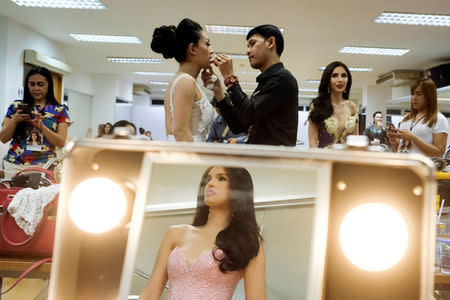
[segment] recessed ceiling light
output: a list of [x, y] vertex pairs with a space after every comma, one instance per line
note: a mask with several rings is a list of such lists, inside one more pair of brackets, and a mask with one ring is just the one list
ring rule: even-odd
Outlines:
[[339, 52], [344, 53], [355, 54], [376, 55], [400, 56], [404, 55], [410, 51], [409, 49], [404, 49], [384, 48], [362, 47], [353, 47], [347, 46], [342, 48]]
[[150, 81], [149, 84], [154, 85], [167, 85], [170, 83], [168, 82], [154, 81]]
[[119, 36], [99, 35], [95, 35], [75, 34], [69, 34], [75, 39], [81, 41], [89, 42], [110, 43], [115, 43], [136, 44], [142, 44], [142, 42], [138, 37], [124, 36]]
[[409, 13], [387, 12], [383, 12], [372, 22], [376, 23], [395, 24], [417, 25], [434, 26], [450, 26], [450, 15], [441, 15], [425, 14]]
[[309, 79], [304, 81], [308, 83], [312, 83], [316, 84], [321, 82], [322, 81], [318, 80]]
[[248, 56], [243, 54], [225, 54], [229, 57], [233, 59], [248, 59]]
[[107, 60], [114, 63], [125, 63], [144, 64], [158, 64], [163, 62], [162, 59], [148, 58], [128, 57], [107, 57]]
[[[206, 25], [206, 28], [207, 32], [215, 34], [221, 34], [242, 35], [247, 35], [250, 30], [254, 28], [254, 27], [239, 26], [235, 26], [215, 25]], [[282, 33], [284, 29], [280, 28], [280, 30]]]
[[317, 92], [317, 89], [311, 88], [299, 88], [299, 90], [297, 91], [302, 92]]
[[176, 74], [175, 73], [163, 72], [152, 72], [140, 71], [136, 71], [131, 73], [135, 75], [146, 76], [153, 76], [168, 77], [172, 77]]
[[[349, 67], [349, 70], [352, 72], [369, 72], [373, 70], [373, 68], [367, 67]], [[322, 71], [325, 70], [326, 67], [324, 66], [322, 66], [318, 69]]]
[[20, 6], [31, 7], [56, 8], [68, 8], [77, 9], [98, 10], [104, 10], [107, 8], [98, 0], [61, 0], [57, 1], [53, 0], [10, 0]]

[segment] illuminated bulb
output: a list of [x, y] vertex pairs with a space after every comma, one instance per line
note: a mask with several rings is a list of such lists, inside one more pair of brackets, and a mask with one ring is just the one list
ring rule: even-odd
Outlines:
[[361, 205], [353, 209], [345, 216], [340, 228], [339, 238], [341, 247], [345, 255], [352, 263], [360, 268], [370, 271], [382, 271], [390, 268], [396, 264], [403, 256], [407, 247], [408, 235], [406, 225], [402, 217], [393, 209], [386, 205], [373, 203]]
[[125, 215], [126, 205], [126, 198], [122, 189], [114, 182], [105, 178], [91, 178], [80, 183], [72, 192], [69, 202], [69, 214], [75, 224], [82, 230], [93, 233], [103, 233], [115, 227]]

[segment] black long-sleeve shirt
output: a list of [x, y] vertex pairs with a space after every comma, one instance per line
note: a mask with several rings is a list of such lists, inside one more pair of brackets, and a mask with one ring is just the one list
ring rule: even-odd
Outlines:
[[248, 132], [250, 129], [249, 137], [247, 143], [252, 144], [279, 145], [296, 146], [298, 123], [298, 85], [296, 80], [292, 74], [284, 68], [281, 62], [273, 65], [257, 77], [258, 86], [249, 100], [247, 96], [242, 90], [239, 84], [235, 84], [228, 88], [225, 98], [221, 101], [217, 105], [230, 128], [235, 133]]

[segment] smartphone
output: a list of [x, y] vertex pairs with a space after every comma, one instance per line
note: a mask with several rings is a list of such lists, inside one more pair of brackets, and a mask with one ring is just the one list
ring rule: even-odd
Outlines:
[[21, 114], [22, 113], [25, 114], [29, 114], [31, 118], [32, 114], [33, 106], [29, 104], [25, 103], [21, 103], [19, 104], [18, 105], [18, 109], [22, 110]]

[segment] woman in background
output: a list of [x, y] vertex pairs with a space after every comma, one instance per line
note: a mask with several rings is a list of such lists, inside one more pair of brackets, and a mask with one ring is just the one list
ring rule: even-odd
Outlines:
[[174, 25], [168, 26], [162, 26], [154, 30], [153, 38], [151, 43], [151, 47], [154, 52], [163, 54], [163, 58], [175, 58], [179, 65], [178, 71], [175, 76], [170, 82], [164, 97], [165, 121], [166, 133], [169, 141], [205, 142], [209, 126], [214, 116], [214, 109], [208, 100], [205, 94], [197, 83], [197, 78], [201, 70], [209, 67], [213, 52], [210, 46], [210, 40], [201, 26], [197, 23], [189, 19], [183, 19], [176, 28]]
[[398, 129], [388, 129], [387, 133], [394, 152], [413, 153], [419, 153], [431, 157], [442, 157], [446, 148], [448, 132], [448, 122], [444, 115], [437, 111], [437, 95], [436, 86], [432, 80], [426, 78], [416, 81], [411, 88], [411, 105], [410, 112], [403, 119]]
[[317, 98], [313, 99], [310, 107], [308, 132], [309, 138], [309, 147], [314, 148], [318, 147], [321, 148], [326, 147], [336, 143], [345, 144], [345, 139], [347, 135], [358, 135], [358, 111], [356, 106], [353, 102], [349, 101], [349, 97], [352, 80], [351, 74], [347, 66], [343, 62], [336, 61], [329, 64], [324, 70], [319, 87], [319, 94]]
[[110, 123], [108, 122], [104, 124], [103, 131], [103, 135], [109, 135], [113, 133], [112, 129], [113, 125]]
[[149, 280], [139, 299], [159, 299], [168, 280], [169, 282], [168, 300], [182, 299], [199, 300], [207, 299], [224, 300], [231, 300], [238, 282], [244, 277], [245, 289], [245, 299], [250, 300], [267, 300], [265, 278], [265, 256], [254, 211], [253, 194], [253, 183], [250, 175], [246, 169], [216, 166], [208, 168], [204, 173], [200, 184], [197, 199], [197, 208], [192, 225], [184, 225], [172, 226], [166, 234], [162, 242]]
[[[37, 166], [46, 164], [51, 159], [56, 159], [55, 147], [64, 147], [70, 121], [66, 107], [58, 103], [54, 95], [52, 75], [49, 70], [43, 67], [36, 67], [28, 72], [25, 79], [24, 99], [15, 101], [9, 106], [0, 134], [0, 138], [1, 142], [5, 143], [11, 140], [10, 147], [5, 159], [5, 178], [9, 178], [19, 171], [32, 165]], [[43, 141], [40, 147], [35, 146], [27, 148], [27, 132], [31, 133], [32, 131], [39, 132], [43, 135]], [[20, 107], [28, 106], [32, 106], [32, 114], [24, 113]]]

